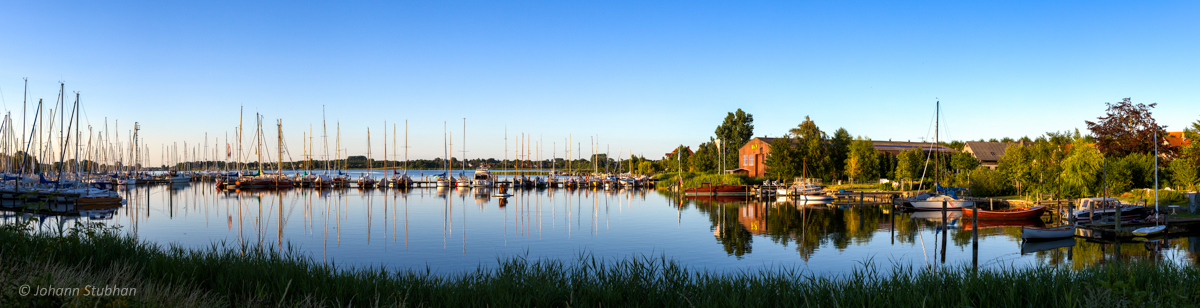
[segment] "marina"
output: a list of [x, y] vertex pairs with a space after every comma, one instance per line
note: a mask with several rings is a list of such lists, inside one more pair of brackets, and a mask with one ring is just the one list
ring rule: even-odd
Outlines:
[[[937, 211], [907, 212], [888, 205], [860, 205], [856, 202], [816, 203], [732, 196], [678, 198], [664, 190], [638, 188], [606, 189], [531, 188], [506, 190], [507, 197], [495, 197], [499, 190], [488, 188], [307, 188], [234, 190], [216, 189], [210, 181], [178, 184], [141, 185], [118, 189], [127, 204], [105, 208], [78, 207], [73, 215], [57, 215], [35, 212], [5, 212], [5, 223], [38, 218], [37, 228], [48, 231], [70, 227], [76, 222], [101, 222], [122, 227], [120, 231], [157, 244], [199, 248], [218, 243], [231, 247], [296, 248], [316, 260], [345, 265], [385, 264], [392, 269], [429, 267], [439, 273], [454, 273], [494, 264], [496, 257], [570, 259], [581, 253], [618, 257], [657, 254], [720, 272], [775, 266], [797, 267], [832, 275], [871, 260], [881, 267], [902, 266], [930, 267], [972, 265], [984, 268], [1065, 264], [1080, 268], [1110, 259], [1154, 259], [1193, 265], [1199, 255], [1196, 235], [1172, 233], [1167, 244], [1152, 251], [1131, 246], [1112, 256], [1111, 247], [1079, 237], [1073, 244], [1031, 253], [1021, 239], [1021, 228], [1048, 226], [1041, 219], [974, 223], [959, 211], [950, 212], [948, 221]], [[1138, 245], [1133, 240], [1120, 245]]]

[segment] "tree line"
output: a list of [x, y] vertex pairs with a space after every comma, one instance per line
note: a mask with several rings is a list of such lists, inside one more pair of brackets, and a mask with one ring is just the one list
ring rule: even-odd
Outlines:
[[[937, 178], [942, 186], [968, 187], [972, 195], [983, 196], [1050, 194], [1070, 198], [1102, 196], [1106, 193], [1113, 196], [1139, 188], [1154, 188], [1155, 170], [1160, 187], [1172, 187], [1177, 190], [1195, 190], [1200, 183], [1200, 142], [1194, 142], [1180, 148], [1167, 142], [1168, 132], [1153, 119], [1151, 110], [1157, 104], [1134, 104], [1129, 97], [1117, 103], [1106, 103], [1106, 114], [1093, 121], [1085, 121], [1089, 132], [1048, 132], [1035, 138], [1030, 137], [993, 139], [987, 141], [1009, 143], [995, 170], [984, 165], [973, 155], [963, 151], [966, 143], [962, 141], [939, 142], [953, 152], [924, 151], [914, 148], [893, 155], [878, 151], [869, 137], [852, 135], [843, 127], [829, 135], [807, 116], [801, 123], [773, 141], [764, 163], [768, 174], [767, 179], [785, 181], [798, 177], [823, 179], [827, 184], [839, 180], [854, 183], [870, 183], [886, 177], [904, 189], [930, 188]], [[710, 138], [689, 154], [690, 147], [679, 145], [673, 155], [658, 161], [645, 161], [643, 170], [654, 172], [673, 172], [679, 169], [689, 172], [713, 173], [736, 168], [739, 161], [738, 150], [753, 138], [753, 116], [739, 109], [729, 113]], [[1200, 119], [1184, 129], [1184, 139], [1200, 141], [1200, 124]], [[1154, 157], [1156, 143], [1159, 156], [1157, 166]]]

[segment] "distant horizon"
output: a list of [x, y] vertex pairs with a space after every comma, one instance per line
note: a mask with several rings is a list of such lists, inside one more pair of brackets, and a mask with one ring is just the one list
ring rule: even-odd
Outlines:
[[[995, 3], [924, 2], [920, 3], [867, 2], [661, 3], [631, 2], [575, 3], [431, 3], [423, 2], [278, 4], [254, 1], [211, 3], [109, 3], [17, 2], [0, 11], [0, 25], [10, 48], [0, 49], [0, 107], [21, 124], [22, 104], [54, 103], [63, 80], [69, 104], [80, 92], [83, 126], [127, 144], [134, 121], [142, 126], [139, 136], [150, 150], [149, 165], [162, 165], [163, 149], [174, 146], [209, 153], [234, 141], [240, 113], [247, 137], [254, 133], [256, 113], [262, 113], [266, 144], [275, 144], [275, 120], [280, 118], [291, 157], [302, 156], [310, 139], [318, 156], [341, 147], [353, 155], [366, 155], [368, 128], [372, 156], [382, 156], [384, 129], [391, 158], [408, 131], [409, 158], [430, 159], [447, 155], [443, 137], [450, 135], [453, 157], [506, 157], [512, 157], [518, 144], [527, 144], [543, 157], [562, 156], [568, 147], [585, 157], [593, 152], [658, 158], [680, 144], [694, 147], [710, 139], [726, 114], [741, 109], [755, 116], [754, 136], [780, 136], [808, 116], [827, 134], [844, 127], [852, 135], [878, 140], [931, 141], [935, 102], [941, 102], [943, 140], [966, 140], [1036, 137], [1047, 132], [1087, 131], [1084, 122], [1105, 115], [1105, 105], [1130, 97], [1134, 103], [1158, 103], [1153, 116], [1170, 131], [1179, 131], [1200, 119], [1200, 37], [1200, 22], [1193, 16], [1200, 4], [1189, 1], [1060, 3], [1026, 1]], [[22, 97], [25, 77], [29, 78], [28, 96]]]

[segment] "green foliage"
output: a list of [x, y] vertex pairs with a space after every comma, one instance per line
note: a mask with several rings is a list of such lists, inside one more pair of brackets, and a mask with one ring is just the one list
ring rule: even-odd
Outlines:
[[[1124, 169], [1128, 170], [1129, 176], [1129, 185], [1133, 188], [1152, 188], [1154, 181], [1154, 158], [1152, 154], [1142, 153], [1132, 153], [1121, 158], [1121, 164]], [[1162, 175], [1160, 173], [1160, 180]]]
[[[714, 133], [725, 148], [725, 162], [728, 164], [727, 169], [732, 169], [737, 166], [738, 158], [738, 150], [747, 142], [753, 138], [754, 134], [753, 116], [743, 111], [740, 108], [733, 112], [728, 113], [721, 125], [717, 127]], [[716, 144], [716, 139], [713, 143]]]
[[1122, 193], [1134, 188], [1135, 184], [1133, 174], [1133, 169], [1128, 161], [1119, 158], [1105, 157], [1103, 167], [1103, 171], [1100, 175], [1100, 187], [1107, 190], [1110, 195], [1114, 195]]
[[[1184, 203], [1187, 201], [1187, 197], [1181, 192], [1177, 190], [1166, 190], [1160, 189], [1158, 192], [1158, 196], [1159, 204], [1169, 204]], [[1155, 191], [1154, 189], [1136, 189], [1131, 192], [1132, 197], [1136, 199], [1145, 200], [1147, 205], [1154, 205]]]
[[1063, 187], [1063, 195], [1071, 198], [1094, 197], [1100, 194], [1100, 184], [1103, 162], [1104, 158], [1096, 148], [1083, 142], [1081, 138], [1077, 138], [1072, 146], [1070, 153], [1062, 162], [1063, 171], [1062, 175]]
[[[635, 256], [624, 258], [603, 258], [584, 253], [572, 260], [530, 259], [524, 256], [507, 257], [473, 271], [438, 276], [423, 269], [389, 270], [375, 267], [339, 268], [293, 250], [217, 244], [202, 250], [158, 246], [109, 232], [94, 233], [76, 232], [61, 235], [29, 233], [6, 228], [0, 230], [3, 253], [0, 269], [6, 287], [0, 293], [0, 303], [7, 307], [105, 307], [248, 306], [441, 307], [768, 307], [794, 306], [807, 307], [1110, 307], [1133, 306], [1158, 307], [1189, 307], [1200, 301], [1200, 290], [1189, 286], [1200, 276], [1200, 268], [1186, 264], [1153, 261], [1109, 262], [1073, 270], [1065, 266], [1038, 266], [1025, 268], [946, 266], [931, 270], [898, 263], [883, 271], [870, 259], [847, 273], [819, 277], [805, 268], [776, 267], [723, 273], [692, 268], [663, 256]], [[840, 216], [832, 211], [815, 211], [802, 216], [771, 213], [772, 223], [792, 232], [768, 239], [795, 242], [798, 250], [819, 247], [822, 241], [834, 241], [839, 248], [873, 234], [873, 230], [852, 225], [887, 219], [851, 210]], [[129, 283], [140, 289], [136, 296], [103, 298], [72, 296], [51, 297], [19, 296], [16, 292], [19, 284], [48, 285], [71, 273], [95, 277], [93, 285]], [[808, 237], [796, 238], [793, 233], [810, 221], [840, 221], [846, 230], [866, 230], [838, 239]], [[735, 223], [721, 223], [719, 241], [742, 240], [731, 244], [731, 254], [755, 239]], [[737, 207], [705, 206], [706, 211], [728, 211], [711, 217], [737, 217]], [[811, 255], [811, 251], [800, 251], [801, 258]], [[897, 223], [900, 229], [912, 223]]]
[[1190, 159], [1194, 163], [1200, 164], [1200, 120], [1195, 121], [1191, 126], [1184, 129], [1184, 138], [1192, 140], [1189, 144], [1181, 149], [1182, 156]]
[[959, 174], [959, 178], [967, 177], [960, 180], [969, 182], [968, 186], [972, 196], [981, 197], [990, 197], [1010, 195], [1014, 189], [1009, 180], [999, 171], [980, 166], [973, 170]]
[[1172, 161], [1169, 165], [1169, 169], [1171, 177], [1171, 183], [1177, 190], [1194, 190], [1200, 180], [1200, 172], [1191, 158], [1181, 158]]
[[640, 161], [637, 166], [638, 173], [645, 174], [654, 173], [659, 171], [655, 166], [653, 162], [646, 160]]
[[850, 152], [848, 156], [845, 160], [845, 171], [853, 184], [855, 179], [861, 180], [878, 179], [878, 167], [879, 163], [878, 156], [878, 151], [876, 151], [873, 144], [869, 138], [860, 137], [853, 141], [850, 147]]
[[925, 159], [925, 158], [921, 150], [915, 148], [900, 152], [897, 158], [895, 173], [896, 178], [905, 182], [906, 183], [911, 183], [911, 181], [919, 179], [922, 175]]
[[801, 166], [800, 171], [808, 177], [817, 178], [821, 178], [827, 182], [834, 178], [832, 163], [826, 143], [827, 135], [812, 121], [806, 116], [804, 121], [797, 127], [790, 130], [790, 133], [798, 140], [797, 152]]
[[1034, 159], [1032, 151], [1028, 148], [1018, 143], [1012, 143], [1007, 146], [1003, 156], [1000, 161], [997, 169], [1009, 180], [1016, 186], [1018, 195], [1024, 191], [1022, 188], [1032, 182], [1037, 181], [1034, 177]]
[[715, 146], [711, 143], [702, 143], [697, 149], [696, 153], [695, 153], [688, 158], [688, 170], [692, 172], [710, 172], [717, 171], [718, 162], [716, 161], [719, 155]]
[[835, 178], [840, 179], [844, 178], [848, 176], [846, 172], [848, 159], [850, 154], [850, 145], [855, 139], [850, 135], [847, 130], [843, 128], [839, 128], [834, 134], [829, 143], [829, 153], [833, 166], [833, 174]]
[[[700, 187], [702, 183], [741, 185], [754, 185], [761, 184], [761, 180], [756, 179], [740, 174], [724, 174], [708, 173], [684, 172], [682, 175], [684, 189]], [[680, 181], [680, 173], [663, 173], [653, 177], [661, 183], [658, 187], [663, 188], [673, 186], [677, 186]]]
[[787, 138], [777, 138], [772, 142], [770, 154], [765, 159], [763, 163], [766, 167], [766, 172], [769, 174], [768, 177], [776, 180], [783, 181], [792, 179], [800, 175], [802, 171], [799, 167], [801, 167], [801, 157], [799, 152], [792, 146], [792, 142]]
[[954, 152], [951, 157], [951, 169], [958, 171], [968, 171], [972, 170], [981, 165], [980, 161], [973, 156], [972, 154], [964, 152]]
[[[675, 149], [675, 154], [664, 158], [665, 159], [659, 161], [660, 168], [658, 169], [668, 172], [675, 172], [682, 168], [682, 169], [689, 170], [688, 164], [691, 154], [689, 154], [689, 147], [681, 145]], [[681, 160], [684, 164], [680, 164]]]

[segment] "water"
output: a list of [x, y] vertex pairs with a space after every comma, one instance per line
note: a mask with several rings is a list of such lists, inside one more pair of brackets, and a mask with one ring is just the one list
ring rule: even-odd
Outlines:
[[[442, 274], [494, 266], [497, 259], [518, 256], [571, 260], [584, 253], [608, 259], [662, 255], [697, 269], [732, 271], [770, 267], [797, 267], [822, 275], [844, 273], [868, 261], [885, 270], [895, 265], [920, 267], [971, 266], [975, 256], [980, 268], [1023, 267], [1041, 264], [1058, 264], [1075, 268], [1114, 259], [1114, 246], [1077, 239], [1024, 246], [1026, 250], [1050, 249], [1022, 254], [1020, 225], [1043, 225], [1039, 222], [981, 223], [977, 255], [973, 253], [969, 220], [941, 232], [941, 212], [895, 213], [886, 206], [808, 205], [791, 202], [677, 199], [660, 191], [639, 189], [613, 191], [552, 189], [518, 190], [503, 203], [490, 190], [415, 188], [406, 191], [375, 189], [219, 191], [209, 182], [180, 186], [139, 186], [122, 191], [128, 201], [110, 217], [53, 216], [5, 213], [5, 221], [35, 217], [45, 218], [39, 229], [48, 230], [72, 226], [74, 221], [102, 221], [148, 242], [205, 248], [215, 242], [273, 249], [290, 245], [317, 260], [345, 266], [383, 265], [394, 269], [429, 268]], [[1184, 237], [1157, 244], [1121, 243], [1122, 259], [1160, 259], [1183, 264], [1197, 264], [1200, 239]]]

